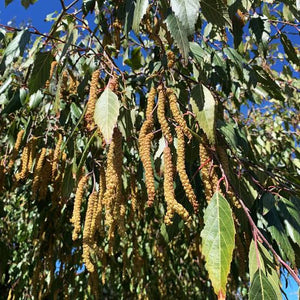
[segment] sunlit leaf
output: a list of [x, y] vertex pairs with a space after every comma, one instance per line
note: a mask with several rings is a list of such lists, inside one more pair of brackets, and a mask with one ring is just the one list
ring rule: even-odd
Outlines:
[[196, 119], [198, 122], [201, 128], [207, 136], [210, 142], [214, 145], [215, 139], [215, 100], [212, 94], [206, 86], [202, 85], [196, 85], [193, 89], [191, 95], [191, 103], [193, 111], [196, 115]]
[[135, 32], [137, 35], [139, 31], [139, 26], [142, 19], [146, 12], [148, 5], [148, 0], [136, 0], [136, 4], [135, 4], [133, 20], [132, 28]]
[[204, 223], [205, 225], [201, 233], [202, 241], [202, 252], [205, 257], [206, 265], [205, 264], [207, 270], [215, 292], [218, 296], [222, 295], [226, 295], [226, 289], [227, 277], [229, 273], [233, 250], [235, 245], [235, 229], [231, 209], [226, 199], [217, 191], [212, 198], [204, 214]]
[[94, 118], [96, 123], [100, 129], [106, 142], [106, 143], [110, 143], [112, 136], [114, 127], [116, 124], [119, 114], [120, 104], [117, 95], [107, 87], [101, 95], [98, 100], [96, 104]]

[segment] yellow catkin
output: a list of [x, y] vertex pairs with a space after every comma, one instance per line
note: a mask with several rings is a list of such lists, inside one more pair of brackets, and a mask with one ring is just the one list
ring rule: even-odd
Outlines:
[[73, 241], [77, 240], [81, 227], [81, 215], [80, 217], [81, 206], [84, 190], [85, 187], [88, 180], [88, 176], [86, 175], [80, 178], [77, 188], [75, 196], [73, 212], [71, 220], [70, 220], [74, 227], [73, 231], [72, 236]]
[[178, 173], [187, 197], [189, 201], [193, 207], [195, 212], [199, 211], [198, 210], [198, 204], [195, 193], [194, 192], [186, 172], [185, 165], [185, 144], [184, 135], [182, 130], [180, 127], [176, 127], [176, 131], [178, 140], [177, 153], [177, 162], [176, 166], [177, 170]]
[[41, 200], [46, 198], [48, 190], [48, 186], [51, 180], [52, 161], [53, 151], [54, 150], [50, 149], [45, 159], [44, 165], [41, 172], [40, 182], [39, 193], [39, 199]]
[[155, 196], [155, 187], [154, 172], [152, 167], [151, 156], [151, 143], [154, 136], [154, 132], [153, 134], [151, 131], [153, 127], [153, 123], [152, 120], [148, 119], [143, 123], [140, 133], [139, 138], [139, 150], [140, 156], [143, 166], [145, 170], [145, 179], [148, 197], [148, 206], [152, 206]]
[[163, 182], [164, 190], [164, 194], [165, 200], [167, 204], [167, 212], [165, 216], [165, 222], [168, 226], [172, 223], [172, 219], [175, 212], [182, 217], [185, 221], [189, 221], [189, 215], [187, 211], [181, 204], [176, 201], [175, 197], [175, 193], [173, 183], [173, 178], [174, 174], [173, 170], [172, 157], [170, 148], [167, 145], [164, 149], [164, 184]]
[[152, 87], [149, 92], [147, 98], [147, 102], [146, 115], [146, 119], [153, 119], [152, 113], [155, 105], [155, 99], [157, 92], [155, 88], [156, 87]]
[[63, 139], [62, 134], [59, 134], [57, 142], [55, 148], [53, 156], [52, 168], [52, 172], [51, 175], [52, 181], [54, 181], [57, 174], [57, 170], [59, 158], [61, 150], [62, 141]]
[[166, 103], [166, 98], [163, 90], [161, 86], [158, 93], [158, 98], [157, 115], [159, 123], [161, 126], [162, 131], [163, 135], [169, 143], [172, 143], [173, 139], [170, 130], [168, 122], [166, 118], [166, 111], [165, 107]]
[[36, 149], [37, 139], [38, 138], [34, 137], [29, 141], [29, 152], [28, 167], [28, 171], [31, 171], [36, 154]]
[[21, 160], [21, 168], [20, 172], [15, 175], [17, 181], [22, 181], [26, 179], [28, 173], [28, 169], [29, 153], [29, 146], [31, 146], [27, 143], [24, 148], [22, 153]]
[[105, 224], [110, 228], [117, 217], [119, 219], [122, 191], [122, 177], [121, 179], [122, 171], [122, 162], [123, 158], [122, 147], [122, 135], [119, 129], [115, 127], [111, 145], [110, 143], [107, 159], [106, 184], [106, 190], [104, 196], [103, 202], [105, 206]]
[[167, 95], [169, 102], [171, 111], [173, 115], [175, 120], [182, 129], [184, 133], [188, 138], [190, 140], [192, 139], [192, 135], [191, 132], [190, 132], [185, 120], [182, 115], [178, 107], [177, 98], [173, 91], [173, 90], [168, 88], [167, 91]]
[[83, 234], [83, 260], [88, 271], [92, 273], [95, 269], [90, 257], [90, 250], [92, 243], [92, 234], [91, 230], [92, 224], [94, 218], [95, 210], [94, 212], [95, 207], [95, 203], [97, 203], [97, 199], [98, 199], [96, 190], [90, 194], [88, 201], [87, 209], [85, 218]]
[[[218, 179], [218, 177], [213, 167], [211, 170], [211, 163], [209, 162], [201, 168], [201, 178], [203, 183], [205, 194], [207, 201], [207, 203], [209, 203], [213, 195], [217, 189]], [[200, 161], [201, 165], [208, 161], [212, 161], [212, 158], [207, 149], [203, 143], [203, 141], [201, 141], [199, 145], [199, 151]], [[207, 147], [208, 146], [208, 142], [206, 142]], [[204, 139], [205, 142], [208, 139]]]
[[106, 188], [106, 176], [105, 172], [104, 167], [101, 166], [100, 169], [99, 185], [98, 202], [97, 210], [96, 223], [96, 231], [97, 229], [101, 236], [102, 235], [104, 231], [104, 228], [102, 223], [103, 219], [103, 200]]
[[37, 195], [38, 190], [41, 178], [42, 170], [44, 162], [46, 156], [47, 150], [46, 148], [42, 148], [41, 152], [37, 161], [36, 166], [34, 172], [34, 174], [32, 186], [32, 198], [35, 199]]
[[68, 71], [64, 70], [66, 71], [63, 71], [61, 80], [60, 93], [60, 99], [65, 99], [68, 94], [68, 80], [69, 74], [68, 76]]
[[7, 168], [8, 172], [12, 167], [16, 159], [19, 152], [23, 136], [25, 131], [24, 130], [20, 130], [17, 135], [16, 141], [13, 149], [9, 163]]
[[45, 85], [45, 89], [47, 89], [48, 91], [50, 84], [51, 80], [54, 73], [55, 68], [57, 64], [57, 61], [53, 61], [51, 64], [49, 76], [49, 78], [46, 82]]
[[130, 176], [130, 189], [131, 205], [132, 217], [133, 217], [137, 209], [137, 191], [138, 191], [136, 179], [135, 175], [131, 173]]
[[89, 98], [87, 103], [87, 107], [85, 115], [86, 127], [89, 131], [93, 130], [94, 126], [94, 115], [95, 107], [98, 96], [98, 83], [100, 74], [100, 70], [95, 70], [92, 75], [89, 93]]
[[170, 50], [168, 51], [167, 52], [167, 59], [168, 63], [167, 65], [169, 69], [173, 68], [173, 67], [175, 63], [175, 57], [174, 53]]

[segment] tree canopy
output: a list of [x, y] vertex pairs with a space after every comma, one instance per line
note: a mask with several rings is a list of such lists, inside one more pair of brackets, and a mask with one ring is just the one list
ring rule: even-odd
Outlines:
[[[61, 0], [55, 12], [49, 12], [45, 19], [53, 25], [47, 35], [31, 25], [16, 27], [0, 24], [0, 286], [3, 299], [238, 299], [282, 299], [281, 277], [285, 273], [299, 284], [300, 222], [300, 101], [299, 1], [289, 0], [160, 0], [156, 1], [140, 0], [83, 0], [67, 1]], [[21, 0], [22, 5], [29, 9], [37, 0]], [[12, 0], [4, 0], [8, 6]]]

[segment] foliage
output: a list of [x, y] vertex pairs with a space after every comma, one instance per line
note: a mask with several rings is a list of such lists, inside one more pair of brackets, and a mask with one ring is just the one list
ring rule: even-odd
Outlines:
[[[288, 0], [280, 1], [161, 0], [157, 1], [76, 0], [67, 5], [61, 0], [61, 13], [48, 14], [46, 21], [54, 22], [47, 36], [31, 28], [17, 28], [1, 25], [0, 34], [0, 116], [0, 252], [0, 287], [3, 298], [16, 299], [32, 298], [111, 299], [201, 299], [226, 298], [275, 299], [281, 297], [280, 276], [284, 269], [300, 284], [298, 276], [300, 245], [300, 150], [299, 49], [293, 38], [300, 31], [298, 2]], [[36, 1], [21, 1], [26, 8]]]

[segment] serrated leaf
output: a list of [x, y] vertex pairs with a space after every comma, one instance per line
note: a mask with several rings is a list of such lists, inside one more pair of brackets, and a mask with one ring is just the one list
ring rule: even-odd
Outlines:
[[261, 269], [258, 269], [255, 273], [253, 277], [253, 281], [251, 283], [249, 293], [249, 299], [252, 300], [271, 300], [278, 299], [276, 293], [273, 288], [272, 285], [266, 276], [262, 271]]
[[300, 61], [298, 57], [295, 49], [292, 43], [285, 34], [281, 33], [280, 35], [280, 39], [282, 44], [284, 48], [284, 50], [286, 54], [289, 61], [295, 64], [299, 67], [300, 65]]
[[5, 71], [5, 67], [11, 64], [15, 58], [19, 58], [18, 57], [23, 55], [26, 46], [30, 40], [30, 32], [27, 30], [23, 30], [19, 32], [18, 32], [14, 39], [12, 40], [6, 48], [4, 52], [3, 57], [0, 68], [1, 72]]
[[139, 32], [139, 26], [142, 19], [146, 12], [148, 5], [148, 0], [137, 0], [135, 6], [133, 20], [132, 28], [137, 35]]
[[276, 267], [270, 254], [267, 250], [262, 244], [258, 243], [257, 246], [257, 252], [253, 239], [250, 245], [249, 256], [249, 268], [250, 282], [252, 282], [254, 278], [255, 273], [259, 268], [265, 274], [269, 281], [272, 285], [275, 292], [278, 297], [273, 299], [281, 299], [280, 283], [280, 279], [277, 270], [276, 272]]
[[169, 14], [169, 15], [165, 21], [167, 25], [167, 27], [171, 35], [174, 39], [185, 61], [186, 63], [187, 61], [189, 52], [189, 48], [188, 33], [185, 29], [182, 24], [177, 17], [172, 14]]
[[182, 0], [171, 0], [170, 3], [171, 3], [171, 7], [175, 15], [180, 21], [187, 32], [188, 35], [194, 34], [195, 30], [195, 24], [196, 24], [199, 13], [200, 6], [200, 2], [197, 0], [188, 0], [190, 1]]
[[210, 142], [213, 144], [215, 143], [215, 101], [213, 96], [210, 90], [203, 85], [197, 85], [192, 89], [190, 102], [191, 102], [193, 112], [196, 114], [196, 118], [201, 128], [207, 136]]
[[34, 65], [31, 76], [29, 82], [29, 86], [30, 94], [32, 94], [36, 92], [36, 91], [44, 86], [46, 82], [49, 78], [51, 63], [53, 61], [53, 57], [50, 51], [46, 52], [41, 52], [37, 53], [35, 58]]
[[202, 252], [205, 257], [207, 270], [215, 292], [219, 296], [226, 295], [226, 285], [232, 259], [232, 255], [235, 244], [235, 228], [231, 209], [226, 199], [217, 191], [212, 198], [204, 214], [204, 223], [205, 225], [201, 233], [202, 241]]
[[101, 95], [97, 101], [95, 108], [94, 119], [96, 123], [100, 129], [106, 142], [106, 143], [110, 143], [113, 134], [113, 130], [116, 124], [118, 119], [120, 106], [118, 98], [116, 94], [107, 87]]

